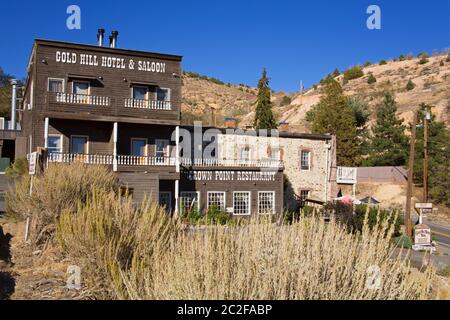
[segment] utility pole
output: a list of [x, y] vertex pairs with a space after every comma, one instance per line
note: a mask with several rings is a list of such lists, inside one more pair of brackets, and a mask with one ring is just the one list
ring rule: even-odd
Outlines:
[[411, 211], [412, 205], [411, 205], [413, 189], [413, 176], [414, 168], [415, 148], [416, 136], [417, 114], [416, 110], [414, 113], [412, 126], [411, 129], [410, 153], [409, 156], [408, 180], [406, 205], [405, 221], [407, 236], [412, 239], [412, 230], [411, 215]]
[[423, 170], [423, 202], [426, 203], [428, 202], [428, 122], [431, 118], [431, 115], [427, 107], [425, 111], [424, 120], [424, 149]]

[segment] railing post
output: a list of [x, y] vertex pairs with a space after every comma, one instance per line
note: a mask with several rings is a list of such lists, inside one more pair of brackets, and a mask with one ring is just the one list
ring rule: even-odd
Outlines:
[[117, 147], [118, 129], [118, 123], [116, 122], [114, 122], [113, 127], [113, 171], [116, 172], [118, 168], [116, 167], [118, 166], [117, 161]]
[[44, 144], [45, 148], [48, 148], [48, 135], [49, 123], [49, 119], [50, 118], [46, 117], [44, 123]]

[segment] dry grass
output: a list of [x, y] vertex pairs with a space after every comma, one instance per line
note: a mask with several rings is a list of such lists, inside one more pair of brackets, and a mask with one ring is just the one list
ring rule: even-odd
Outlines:
[[113, 190], [117, 188], [117, 178], [107, 167], [87, 165], [80, 163], [74, 163], [70, 165], [51, 164], [46, 170], [44, 175], [33, 178], [32, 187], [32, 193], [30, 197], [30, 176], [22, 176], [16, 183], [14, 189], [7, 193], [8, 215], [19, 220], [31, 217], [32, 225], [31, 223], [30, 238], [33, 244], [41, 245], [52, 239], [55, 227], [55, 223], [59, 216], [64, 210], [72, 212], [77, 209], [77, 205], [80, 201], [84, 202], [86, 198], [90, 196], [94, 190]]
[[[94, 298], [132, 299], [371, 299], [424, 299], [429, 297], [433, 273], [431, 269], [419, 271], [412, 268], [404, 257], [394, 256], [391, 238], [393, 227], [381, 222], [371, 231], [366, 223], [361, 234], [352, 234], [335, 221], [326, 222], [317, 217], [304, 218], [292, 225], [278, 225], [265, 221], [253, 221], [247, 225], [236, 227], [183, 228], [177, 219], [166, 217], [163, 209], [149, 202], [144, 203], [141, 208], [135, 208], [130, 200], [120, 200], [112, 193], [102, 193], [94, 194], [85, 205], [80, 205], [76, 213], [67, 212], [63, 213], [57, 226], [58, 239], [67, 254], [81, 265], [84, 283], [90, 288]], [[380, 270], [381, 281], [379, 289], [373, 289], [369, 286], [374, 266]]]

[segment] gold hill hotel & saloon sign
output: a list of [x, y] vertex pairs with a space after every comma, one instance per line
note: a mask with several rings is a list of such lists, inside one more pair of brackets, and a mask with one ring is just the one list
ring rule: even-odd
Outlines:
[[91, 54], [78, 53], [67, 51], [56, 51], [56, 62], [66, 64], [75, 64], [99, 67], [115, 69], [124, 69], [158, 73], [165, 73], [166, 67], [166, 63], [146, 60], [137, 60], [129, 58], [125, 58], [110, 56], [99, 56]]

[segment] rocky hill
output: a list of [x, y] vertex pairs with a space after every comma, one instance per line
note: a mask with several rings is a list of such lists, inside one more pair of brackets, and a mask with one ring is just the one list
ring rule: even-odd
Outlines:
[[[377, 106], [381, 101], [384, 90], [390, 90], [395, 93], [398, 104], [399, 115], [406, 121], [412, 120], [413, 110], [423, 102], [433, 106], [433, 112], [439, 121], [444, 121], [450, 126], [450, 61], [448, 61], [447, 54], [443, 54], [430, 57], [420, 63], [420, 58], [413, 57], [369, 65], [362, 68], [363, 76], [346, 82], [342, 74], [335, 78], [342, 83], [346, 96], [357, 96], [368, 104], [373, 120]], [[183, 98], [182, 109], [184, 122], [188, 123], [195, 119], [201, 120], [205, 123], [214, 124], [214, 117], [217, 125], [223, 125], [223, 117], [237, 117], [240, 121], [240, 126], [251, 126], [253, 120], [257, 89], [242, 85], [223, 84], [219, 80], [188, 73], [183, 76]], [[319, 102], [322, 92], [320, 83], [302, 94], [298, 93], [287, 97], [284, 93], [273, 93], [274, 110], [280, 120], [289, 122], [292, 128], [297, 131], [308, 132], [310, 128], [306, 118], [306, 114], [312, 106]], [[410, 79], [416, 87], [408, 91], [407, 84]], [[377, 81], [371, 84], [367, 81], [371, 73]]]

